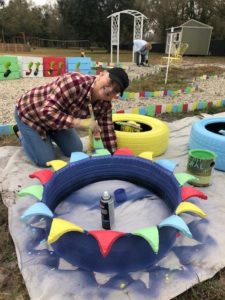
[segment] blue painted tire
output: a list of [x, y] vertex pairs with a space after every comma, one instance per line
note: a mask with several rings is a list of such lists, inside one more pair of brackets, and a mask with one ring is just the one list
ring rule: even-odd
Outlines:
[[222, 171], [225, 171], [225, 136], [219, 133], [221, 129], [225, 130], [225, 118], [207, 118], [196, 122], [193, 125], [191, 131], [189, 142], [189, 149], [206, 149], [215, 152], [217, 156], [215, 164], [215, 168]]
[[[134, 183], [149, 189], [162, 199], [168, 207], [172, 215], [181, 201], [181, 196], [180, 187], [172, 172], [165, 169], [156, 163], [145, 159], [131, 156], [113, 156], [108, 157], [104, 157], [88, 158], [72, 163], [56, 172], [50, 181], [45, 186], [42, 200], [53, 212], [57, 206], [67, 196], [71, 193], [89, 184], [100, 181], [117, 179]], [[171, 227], [158, 228], [159, 232], [159, 252], [156, 254], [144, 239], [130, 233], [127, 233], [116, 241], [113, 245], [108, 255], [104, 258], [99, 250], [97, 242], [86, 230], [84, 233], [74, 232], [68, 232], [51, 244], [55, 252], [70, 263], [76, 266], [90, 271], [105, 272], [132, 272], [150, 267], [164, 257], [173, 245], [176, 239], [177, 230]], [[47, 227], [47, 237], [50, 230], [52, 220], [49, 220]]]

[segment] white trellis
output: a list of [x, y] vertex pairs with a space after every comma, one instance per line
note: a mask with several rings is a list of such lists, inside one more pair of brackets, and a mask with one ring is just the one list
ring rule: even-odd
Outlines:
[[[137, 11], [133, 10], [122, 10], [124, 11], [117, 12], [110, 15], [106, 18], [111, 18], [111, 53], [110, 58], [111, 56], [111, 62], [113, 62], [113, 46], [117, 46], [117, 63], [119, 63], [119, 54], [120, 34], [120, 14], [124, 13], [127, 14], [134, 16], [134, 22], [133, 39], [142, 39], [143, 33], [143, 23], [144, 19], [147, 19], [147, 17], [141, 13]], [[134, 52], [133, 50], [132, 60], [134, 63]]]

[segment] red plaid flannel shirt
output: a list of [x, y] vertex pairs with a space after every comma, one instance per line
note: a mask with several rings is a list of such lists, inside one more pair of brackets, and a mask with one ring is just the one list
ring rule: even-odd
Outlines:
[[[95, 76], [85, 75], [78, 73], [73, 73], [71, 74], [65, 74], [59, 77], [53, 82], [43, 86], [37, 87], [26, 93], [18, 100], [16, 108], [17, 107], [18, 114], [22, 122], [36, 130], [44, 140], [46, 138], [49, 131], [72, 128], [73, 126], [73, 118], [79, 118], [83, 119], [91, 117], [88, 107], [90, 101], [90, 89], [96, 77]], [[111, 152], [116, 151], [116, 138], [114, 130], [114, 126], [112, 120], [112, 108], [111, 101], [106, 101], [98, 100], [92, 103], [93, 111], [96, 119], [101, 129], [101, 137], [105, 147]]]

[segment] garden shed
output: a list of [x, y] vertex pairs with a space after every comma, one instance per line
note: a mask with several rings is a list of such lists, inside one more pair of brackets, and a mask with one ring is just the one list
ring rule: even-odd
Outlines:
[[208, 55], [212, 31], [213, 27], [192, 19], [179, 26], [170, 28], [167, 29], [167, 33], [166, 48], [165, 52], [168, 54], [169, 50], [170, 39], [172, 38], [172, 43], [177, 48], [181, 46], [181, 44], [186, 43], [188, 44], [188, 48], [185, 52], [185, 55]]

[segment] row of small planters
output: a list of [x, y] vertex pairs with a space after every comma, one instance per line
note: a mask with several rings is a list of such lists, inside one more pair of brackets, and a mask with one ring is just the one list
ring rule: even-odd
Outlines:
[[225, 107], [225, 99], [220, 99], [212, 101], [207, 101], [201, 100], [197, 102], [185, 103], [178, 103], [154, 104], [150, 104], [146, 106], [129, 108], [130, 109], [122, 109], [115, 111], [112, 112], [115, 113], [129, 113], [135, 114], [146, 115], [152, 117], [160, 115], [164, 113], [184, 113], [197, 110], [201, 110], [212, 107]]
[[[146, 115], [152, 117], [165, 113], [177, 113], [181, 112], [183, 113], [191, 111], [200, 110], [207, 108], [213, 107], [225, 107], [225, 99], [218, 99], [220, 100], [210, 101], [202, 101], [190, 103], [176, 103], [170, 104], [172, 103], [164, 104], [152, 104], [148, 105], [145, 107], [135, 107], [130, 109], [113, 111], [113, 113], [131, 113], [135, 114]], [[3, 136], [8, 136], [14, 134], [13, 128], [13, 125], [9, 124], [0, 124], [0, 137]]]
[[172, 90], [154, 91], [150, 91], [132, 92], [126, 91], [123, 93], [123, 97], [120, 97], [120, 99], [125, 100], [138, 100], [140, 97], [145, 98], [157, 97], [172, 96], [178, 95], [184, 93], [190, 93], [194, 92], [198, 90], [198, 86], [189, 86], [191, 87], [182, 88], [178, 90]]
[[[157, 97], [172, 96], [170, 97], [175, 96], [183, 93], [187, 94], [188, 93], [192, 93], [198, 90], [198, 86], [195, 82], [206, 80], [222, 78], [225, 78], [225, 73], [221, 75], [204, 75], [193, 78], [191, 85], [177, 90], [170, 90], [150, 91], [146, 91], [136, 92], [124, 91], [123, 96], [119, 98], [122, 100], [138, 100], [140, 97], [145, 98]], [[172, 112], [176, 112], [176, 105], [175, 104], [175, 108], [171, 110]], [[202, 104], [199, 105], [201, 105], [200, 109], [205, 108], [206, 108], [207, 105], [203, 107], [202, 108]], [[178, 108], [179, 112], [182, 112], [181, 108]], [[182, 103], [179, 105], [182, 106]], [[201, 101], [199, 102], [203, 102], [205, 101]]]
[[97, 62], [93, 61], [88, 57], [48, 57], [14, 56], [0, 56], [0, 80], [8, 80], [17, 79], [23, 77], [52, 77], [61, 75], [67, 72], [73, 72], [78, 71], [84, 74], [96, 74], [100, 73], [104, 69], [111, 68], [117, 66], [124, 68], [126, 67], [120, 64], [108, 63]]

